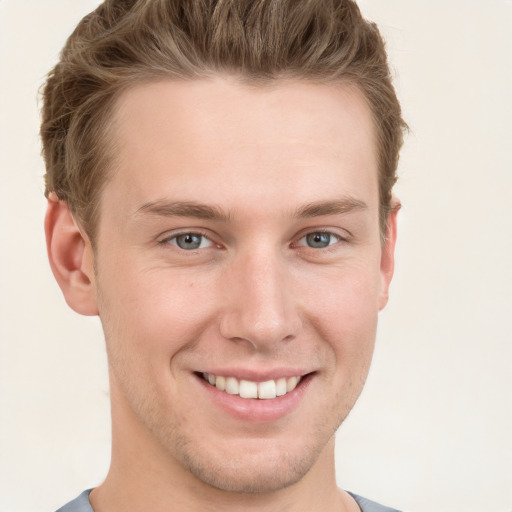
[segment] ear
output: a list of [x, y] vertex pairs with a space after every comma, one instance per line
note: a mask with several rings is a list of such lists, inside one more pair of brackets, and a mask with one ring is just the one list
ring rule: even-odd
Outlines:
[[381, 290], [379, 300], [379, 310], [382, 310], [387, 304], [389, 296], [389, 287], [393, 276], [395, 257], [394, 255], [397, 236], [397, 218], [401, 205], [398, 200], [394, 200], [392, 204], [391, 212], [388, 217], [385, 238], [382, 246], [380, 272], [381, 274]]
[[85, 315], [98, 315], [98, 310], [95, 296], [94, 273], [94, 257], [91, 244], [87, 236], [82, 233], [72, 216], [65, 201], [59, 200], [54, 192], [48, 196], [48, 203], [45, 221], [45, 230], [48, 256], [52, 271], [64, 295], [67, 304], [78, 313]]

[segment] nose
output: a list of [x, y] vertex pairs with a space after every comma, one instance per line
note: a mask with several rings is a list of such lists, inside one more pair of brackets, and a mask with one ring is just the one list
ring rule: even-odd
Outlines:
[[297, 305], [294, 300], [292, 279], [286, 268], [286, 263], [277, 255], [263, 252], [246, 256], [240, 256], [237, 261], [231, 263], [223, 284], [224, 306], [220, 321], [220, 330], [224, 338], [247, 343], [259, 351], [273, 349], [276, 344], [292, 340], [298, 333], [301, 327], [301, 321]]

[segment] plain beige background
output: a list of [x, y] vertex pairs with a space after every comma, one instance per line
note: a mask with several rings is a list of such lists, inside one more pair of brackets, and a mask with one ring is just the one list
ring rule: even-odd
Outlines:
[[[396, 275], [388, 308], [383, 312], [372, 372], [359, 403], [338, 434], [337, 459], [340, 486], [411, 512], [512, 512], [512, 486], [512, 198], [512, 2], [508, 0], [360, 0], [364, 15], [378, 23], [387, 39], [398, 90], [411, 131], [401, 158], [398, 192], [402, 202]], [[43, 163], [39, 155], [37, 89], [75, 23], [99, 2], [92, 0], [0, 0], [0, 512], [52, 511], [88, 487], [99, 484], [108, 469], [110, 433], [106, 365], [101, 329], [97, 320], [80, 317], [67, 308], [47, 265], [42, 226], [45, 204], [42, 192]]]

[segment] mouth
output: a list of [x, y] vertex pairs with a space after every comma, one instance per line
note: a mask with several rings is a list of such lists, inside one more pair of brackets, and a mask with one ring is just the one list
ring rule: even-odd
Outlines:
[[242, 421], [245, 426], [249, 424], [266, 424], [286, 418], [296, 410], [308, 395], [307, 391], [315, 377], [316, 372], [303, 372], [299, 370], [295, 376], [289, 370], [268, 372], [256, 373], [251, 370], [236, 370], [238, 375], [234, 372], [219, 370], [215, 373], [207, 372], [194, 372], [195, 377], [201, 388], [205, 391], [210, 403], [214, 404], [228, 415], [238, 421]]
[[200, 376], [212, 386], [219, 390], [231, 395], [236, 395], [244, 399], [251, 399], [268, 400], [287, 395], [294, 390], [301, 381], [303, 377], [301, 376], [283, 377], [276, 379], [267, 380], [263, 382], [259, 382], [241, 379], [237, 379], [236, 377], [216, 375], [209, 373], [201, 373]]

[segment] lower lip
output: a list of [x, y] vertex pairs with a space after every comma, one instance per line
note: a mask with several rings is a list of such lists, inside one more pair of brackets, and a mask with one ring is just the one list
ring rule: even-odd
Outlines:
[[232, 395], [215, 387], [196, 374], [193, 375], [208, 395], [209, 399], [234, 418], [247, 422], [258, 423], [264, 423], [278, 420], [286, 416], [299, 406], [311, 382], [314, 374], [309, 374], [303, 377], [295, 389], [285, 395], [271, 399], [246, 399], [236, 395]]

